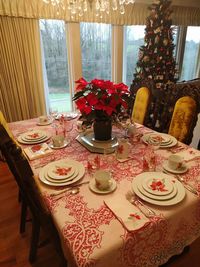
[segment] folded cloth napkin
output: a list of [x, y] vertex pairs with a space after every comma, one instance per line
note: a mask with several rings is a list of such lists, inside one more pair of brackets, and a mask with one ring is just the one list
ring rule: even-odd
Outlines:
[[118, 196], [111, 196], [113, 197], [104, 201], [106, 205], [114, 214], [119, 221], [127, 231], [134, 231], [142, 228], [147, 226], [150, 222], [148, 218], [145, 217], [143, 213], [140, 212], [138, 208], [129, 202], [128, 201], [125, 197], [125, 196], [120, 198], [118, 194]]
[[189, 148], [189, 149], [182, 151], [181, 151], [175, 154], [180, 156], [183, 157], [186, 162], [200, 158], [200, 153], [199, 151], [192, 148]]
[[50, 153], [54, 152], [53, 151], [48, 145], [47, 143], [43, 143], [41, 144], [36, 144], [30, 147], [25, 148], [24, 151], [27, 156], [28, 156], [29, 160], [33, 160], [47, 155]]

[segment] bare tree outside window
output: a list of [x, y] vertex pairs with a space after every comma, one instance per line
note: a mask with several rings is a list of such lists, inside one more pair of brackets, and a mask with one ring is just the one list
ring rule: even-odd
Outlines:
[[40, 27], [43, 45], [44, 54], [46, 71], [47, 75], [49, 94], [49, 104], [50, 108], [55, 109], [59, 111], [71, 111], [71, 103], [69, 89], [68, 69], [67, 60], [66, 40], [65, 35], [65, 26], [64, 21], [56, 20], [40, 20]]
[[107, 80], [111, 80], [111, 25], [106, 24], [94, 23], [80, 23], [81, 41], [82, 59], [82, 63], [83, 77], [89, 81], [96, 78]]

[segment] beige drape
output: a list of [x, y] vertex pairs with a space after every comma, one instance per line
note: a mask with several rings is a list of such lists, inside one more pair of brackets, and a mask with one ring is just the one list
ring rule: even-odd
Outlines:
[[[77, 15], [72, 20], [68, 7], [69, 0], [60, 0], [63, 4], [64, 8], [55, 6], [49, 5], [43, 2], [43, 0], [0, 0], [0, 15], [5, 16], [5, 15], [10, 16], [29, 18], [33, 18], [60, 19], [64, 20], [68, 22], [78, 22], [82, 21], [87, 22], [98, 22], [109, 23], [117, 25], [145, 25], [145, 18], [149, 15], [149, 11], [147, 8], [153, 1], [148, 0], [144, 1], [136, 0], [135, 4], [126, 6], [126, 11], [124, 15], [120, 15], [120, 12], [113, 11], [110, 15], [106, 15], [101, 19], [95, 16], [93, 9], [96, 1], [89, 1], [91, 6], [88, 6], [88, 12], [84, 14], [85, 15], [80, 17]], [[175, 25], [196, 26], [200, 26], [200, 3], [197, 3], [197, 0], [173, 0], [172, 2], [173, 12], [172, 17], [174, 26]]]
[[45, 107], [44, 90], [41, 57], [39, 24], [38, 20], [32, 19], [5, 17], [0, 17], [0, 109], [8, 121], [14, 121], [31, 118], [38, 116], [45, 113]]

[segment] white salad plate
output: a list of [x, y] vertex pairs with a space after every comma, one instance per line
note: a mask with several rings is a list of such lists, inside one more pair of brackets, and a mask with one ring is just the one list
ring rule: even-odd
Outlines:
[[19, 135], [17, 139], [18, 141], [19, 142], [23, 144], [35, 144], [44, 142], [48, 140], [51, 136], [51, 134], [47, 133], [46, 137], [38, 140], [27, 140], [23, 139], [21, 135], [20, 136]]
[[109, 188], [110, 189], [104, 190], [99, 190], [96, 186], [96, 184], [95, 179], [91, 179], [93, 180], [90, 180], [89, 185], [90, 190], [98, 194], [107, 194], [112, 192], [117, 188], [117, 184], [115, 180], [113, 179], [111, 179], [111, 184]]
[[[154, 195], [160, 196], [164, 196], [169, 194], [174, 190], [174, 186], [170, 180], [165, 178], [161, 175], [161, 177], [156, 176], [156, 179], [154, 174], [149, 174], [149, 177], [144, 179], [142, 182], [142, 187], [143, 185], [144, 190]], [[162, 183], [163, 187], [162, 189], [160, 186], [151, 187], [153, 186], [151, 185], [156, 185], [156, 183], [160, 183], [158, 182]]]
[[[178, 181], [178, 180], [171, 176], [167, 174], [165, 174], [161, 172], [145, 172], [138, 175], [133, 179], [132, 184], [132, 189], [138, 197], [147, 202], [153, 204], [161, 206], [169, 206], [174, 205], [180, 202], [184, 199], [185, 195], [185, 189], [181, 182]], [[143, 190], [140, 191], [139, 188], [141, 188], [141, 187], [143, 180], [148, 179], [149, 175], [153, 175], [155, 178], [160, 179], [161, 177], [167, 180], [168, 178], [169, 182], [174, 183], [174, 190], [177, 190], [177, 193], [175, 194], [171, 192], [171, 197], [165, 199], [165, 197], [161, 196], [160, 197], [157, 195], [158, 198], [155, 199], [153, 193], [152, 195], [151, 193], [152, 197], [150, 197], [143, 193]], [[170, 196], [170, 193], [169, 195], [166, 196]]]
[[[85, 168], [82, 163], [79, 162], [75, 160], [69, 159], [65, 159], [57, 161], [48, 164], [40, 170], [39, 175], [39, 179], [45, 184], [52, 186], [63, 186], [72, 184], [78, 181], [83, 177], [85, 172]], [[74, 167], [78, 173], [77, 176], [74, 172], [74, 178], [72, 177], [70, 177], [71, 179], [64, 181], [59, 181], [61, 182], [56, 181], [56, 182], [49, 181], [46, 177], [48, 169], [48, 168], [52, 166], [52, 164], [58, 164], [61, 163], [65, 163], [70, 165]]]
[[[157, 135], [159, 135], [163, 138], [170, 138], [169, 140], [171, 141], [167, 141], [170, 143], [161, 143], [160, 146], [162, 148], [167, 148], [175, 146], [177, 143], [177, 139], [174, 137], [170, 135], [162, 133], [157, 133]], [[144, 134], [142, 137], [142, 141], [147, 144], [149, 144], [148, 141], [151, 135], [153, 135], [153, 133], [146, 133], [148, 134]]]
[[58, 184], [71, 181], [75, 179], [79, 172], [78, 168], [77, 168], [72, 176], [67, 178], [61, 179], [54, 179], [48, 176], [48, 170], [46, 170], [44, 174], [46, 179], [51, 182], [53, 183], [57, 183]]
[[33, 131], [26, 132], [22, 134], [21, 135], [22, 138], [28, 141], [33, 141], [38, 140], [45, 137], [46, 136], [46, 132], [45, 131], [37, 130], [31, 130]]
[[181, 168], [175, 169], [170, 168], [168, 164], [168, 163], [167, 159], [165, 162], [164, 160], [163, 167], [163, 168], [167, 171], [171, 173], [178, 174], [182, 174], [188, 171], [188, 168], [186, 164], [184, 162], [183, 165], [182, 164]]
[[139, 191], [145, 196], [151, 199], [162, 201], [163, 200], [168, 200], [174, 197], [175, 197], [175, 196], [177, 193], [177, 188], [175, 184], [174, 183], [174, 187], [171, 193], [166, 195], [158, 195], [152, 194], [146, 191], [143, 187], [141, 182], [142, 181], [138, 182], [137, 186]]
[[[58, 164], [53, 164], [50, 166], [49, 167], [47, 171], [47, 175], [52, 178], [55, 179], [63, 179], [71, 177], [74, 173], [75, 171], [75, 167], [73, 165], [65, 163], [56, 163]], [[59, 175], [59, 170], [62, 171], [63, 169], [63, 174], [61, 172]], [[66, 170], [66, 173], [64, 173], [65, 172]]]

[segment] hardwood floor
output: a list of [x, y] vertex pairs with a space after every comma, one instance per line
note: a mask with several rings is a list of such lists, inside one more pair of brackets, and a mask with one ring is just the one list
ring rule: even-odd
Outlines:
[[[50, 244], [38, 249], [38, 255], [37, 259], [35, 263], [31, 265], [28, 260], [29, 246], [30, 242], [31, 230], [31, 223], [26, 224], [26, 233], [20, 236], [19, 231], [20, 205], [18, 202], [18, 189], [14, 179], [12, 176], [5, 163], [0, 162], [0, 267], [32, 267], [30, 266], [39, 267], [58, 267], [58, 257], [54, 250], [53, 246]], [[192, 267], [199, 267], [200, 265], [199, 259], [200, 245], [200, 237], [190, 247], [190, 251], [178, 257], [170, 263], [163, 265], [166, 267], [187, 267], [192, 265]]]

